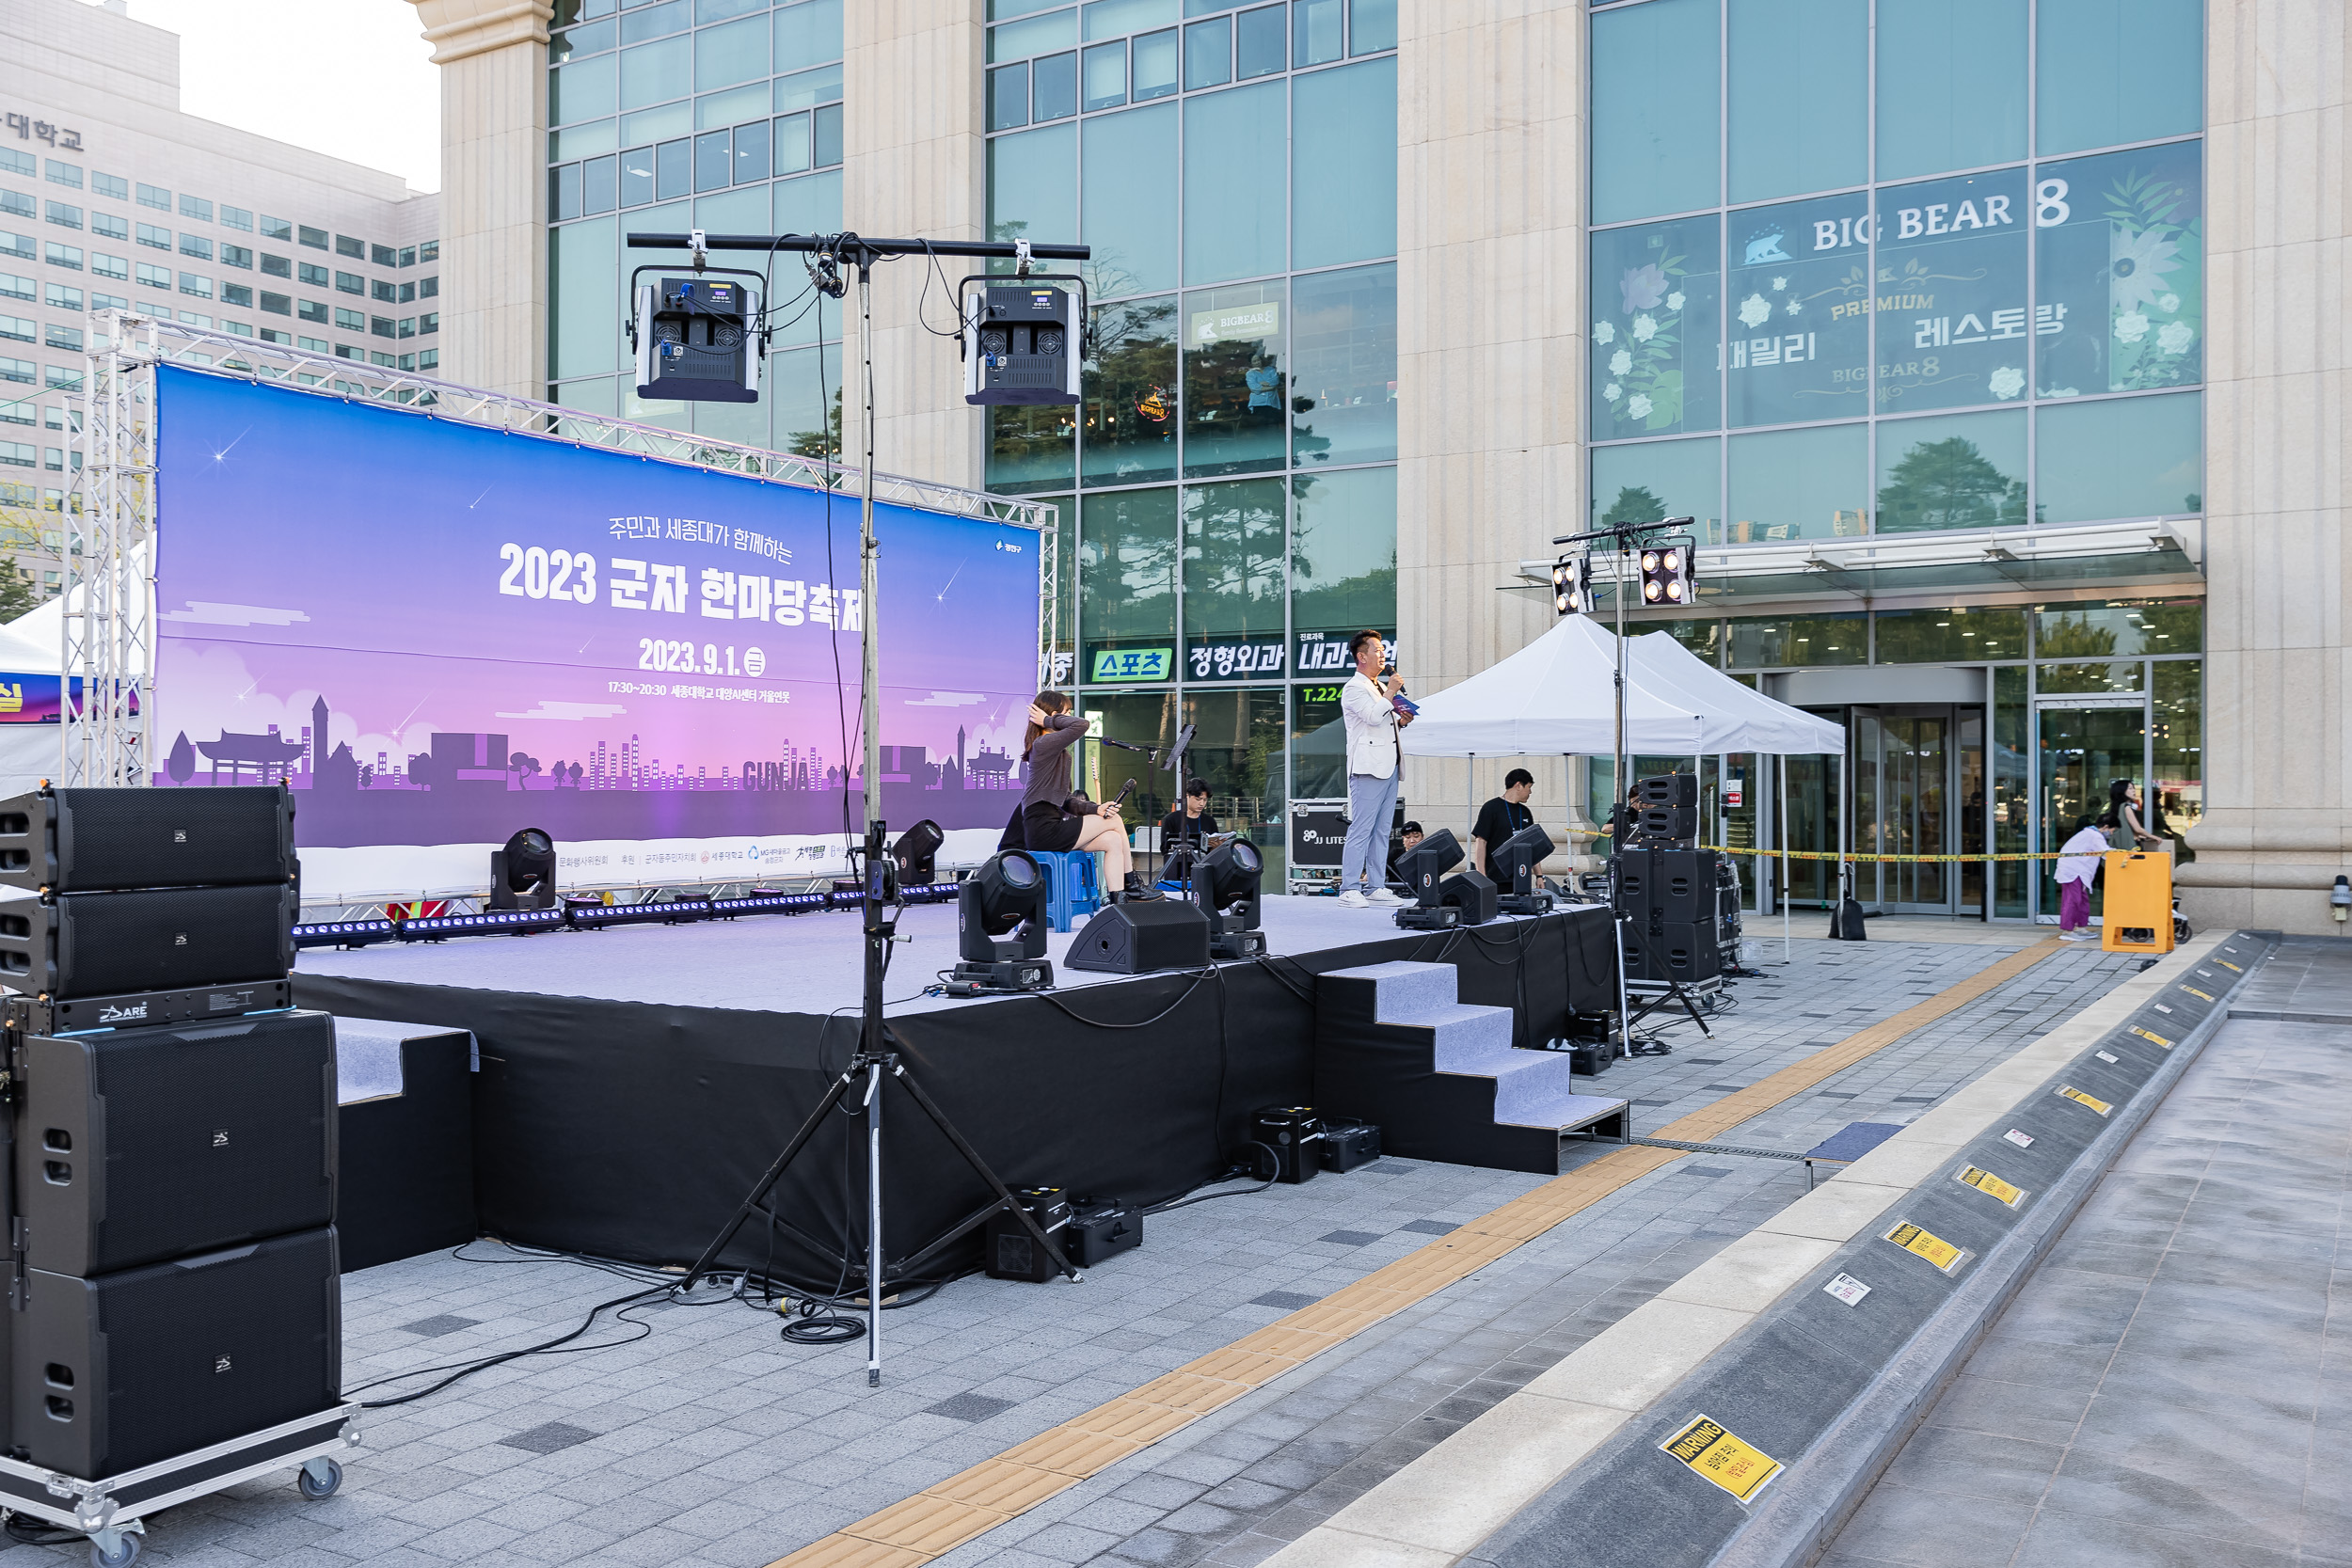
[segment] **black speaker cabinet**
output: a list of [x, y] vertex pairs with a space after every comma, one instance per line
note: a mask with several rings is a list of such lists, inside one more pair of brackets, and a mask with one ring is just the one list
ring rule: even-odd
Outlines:
[[1661, 844], [1689, 847], [1695, 842], [1697, 831], [1697, 810], [1693, 807], [1652, 807], [1644, 808], [1638, 818], [1639, 829], [1644, 837]]
[[1639, 845], [1620, 847], [1613, 858], [1613, 867], [1621, 899], [1619, 908], [1629, 916], [1636, 916], [1649, 906], [1652, 896], [1654, 851]]
[[334, 1220], [338, 1115], [333, 1019], [323, 1012], [292, 1011], [228, 1021], [25, 1039], [17, 1057], [19, 1111], [14, 1122], [16, 1187], [27, 1261], [64, 1275], [101, 1274], [283, 1233], [323, 1227]]
[[1654, 950], [1662, 944], [1662, 935], [1655, 936], [1638, 919], [1620, 922], [1624, 975], [1627, 980], [1659, 980], [1666, 977], [1662, 969], [1654, 960]]
[[1325, 1135], [1324, 1125], [1313, 1109], [1306, 1106], [1264, 1107], [1252, 1115], [1249, 1138], [1274, 1150], [1277, 1161], [1276, 1179], [1286, 1183], [1302, 1183], [1311, 1179], [1323, 1165], [1321, 1148]]
[[1074, 1200], [1070, 1227], [1056, 1238], [1073, 1264], [1083, 1269], [1094, 1267], [1113, 1256], [1140, 1246], [1143, 1212], [1137, 1206], [1119, 1200], [1087, 1197]]
[[1466, 869], [1444, 879], [1439, 884], [1438, 900], [1439, 907], [1454, 907], [1460, 911], [1459, 923], [1465, 926], [1487, 923], [1499, 915], [1499, 894], [1494, 882], [1483, 874]]
[[1690, 924], [1667, 923], [1661, 934], [1648, 938], [1651, 978], [1687, 983], [1714, 978], [1721, 974], [1720, 948], [1713, 922], [1709, 921]]
[[1681, 848], [1653, 850], [1651, 861], [1652, 872], [1643, 910], [1658, 909], [1666, 924], [1695, 924], [1710, 918], [1717, 899], [1713, 852]]
[[0, 802], [0, 884], [57, 893], [292, 882], [295, 875], [293, 794], [281, 785], [203, 788], [138, 787], [44, 789]]
[[1378, 1126], [1346, 1117], [1333, 1117], [1326, 1122], [1321, 1164], [1325, 1169], [1344, 1173], [1379, 1160], [1381, 1153], [1381, 1131]]
[[332, 1408], [340, 1402], [340, 1302], [335, 1231], [323, 1227], [86, 1279], [36, 1268], [24, 1271], [24, 1309], [7, 1313], [11, 1446], [31, 1464], [86, 1480], [100, 1479]]
[[0, 903], [0, 980], [15, 989], [59, 999], [283, 979], [292, 969], [298, 893], [290, 883], [229, 887], [87, 893]]
[[1696, 807], [1698, 803], [1698, 781], [1695, 774], [1677, 773], [1644, 777], [1637, 781], [1638, 800], [1643, 807]]
[[1141, 974], [1160, 969], [1204, 969], [1210, 962], [1208, 919], [1195, 904], [1185, 900], [1168, 898], [1152, 901], [1126, 901], [1105, 907], [1076, 933], [1062, 961], [1070, 969], [1118, 974]]

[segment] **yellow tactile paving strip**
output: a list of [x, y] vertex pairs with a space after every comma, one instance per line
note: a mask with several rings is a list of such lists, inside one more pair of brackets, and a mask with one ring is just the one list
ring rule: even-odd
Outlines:
[[[1680, 1150], [1637, 1146], [1612, 1151], [1520, 1196], [1315, 1303], [779, 1560], [771, 1568], [917, 1568], [1263, 1386], [1370, 1325], [1435, 1294], [1635, 1180], [1686, 1156]], [[1713, 1139], [2015, 978], [2060, 949], [2054, 939], [2015, 952], [1943, 991], [1656, 1131], [1652, 1136], [1696, 1143]]]

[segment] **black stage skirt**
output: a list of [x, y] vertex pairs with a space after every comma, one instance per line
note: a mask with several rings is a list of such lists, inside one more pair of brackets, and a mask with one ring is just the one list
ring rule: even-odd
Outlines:
[[1052, 852], [1069, 851], [1075, 848], [1085, 818], [1065, 812], [1052, 803], [1041, 801], [1029, 805], [1024, 816], [1025, 847], [1033, 850]]

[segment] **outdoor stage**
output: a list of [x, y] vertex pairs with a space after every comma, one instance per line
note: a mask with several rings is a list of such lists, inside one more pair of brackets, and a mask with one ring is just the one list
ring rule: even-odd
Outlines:
[[[302, 953], [294, 985], [298, 1006], [472, 1030], [481, 1050], [472, 1102], [478, 1210], [485, 1233], [529, 1244], [661, 1263], [691, 1262], [825, 1092], [857, 1043], [861, 952], [859, 920], [848, 911]], [[908, 909], [885, 989], [893, 1046], [939, 1105], [1005, 1180], [1152, 1204], [1217, 1177], [1258, 1107], [1311, 1102], [1315, 1080], [1315, 975], [1399, 958], [1455, 965], [1461, 1002], [1512, 1008], [1517, 1044], [1541, 1043], [1574, 1011], [1605, 1011], [1613, 998], [1613, 933], [1600, 906], [1438, 933], [1400, 932], [1386, 910], [1349, 910], [1327, 898], [1265, 898], [1270, 959], [1131, 977], [1063, 970], [1070, 934], [1051, 939], [1058, 992], [956, 1002], [916, 995], [955, 960], [955, 906]], [[844, 1116], [820, 1132], [776, 1189], [777, 1231], [755, 1218], [726, 1259], [831, 1286], [841, 1275], [840, 1247], [863, 1213], [863, 1119]], [[885, 1233], [892, 1259], [912, 1255], [985, 1202], [986, 1189], [903, 1092], [885, 1098]], [[959, 1266], [977, 1257], [976, 1237], [945, 1256]]]

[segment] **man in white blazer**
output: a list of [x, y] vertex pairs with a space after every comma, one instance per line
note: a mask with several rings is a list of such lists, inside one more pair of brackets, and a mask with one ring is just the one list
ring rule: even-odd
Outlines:
[[1398, 796], [1401, 755], [1398, 731], [1412, 719], [1394, 708], [1393, 700], [1402, 688], [1401, 673], [1381, 678], [1388, 649], [1381, 632], [1364, 629], [1350, 640], [1357, 673], [1343, 689], [1342, 705], [1345, 728], [1349, 803], [1349, 825], [1343, 855], [1340, 902], [1357, 908], [1397, 905], [1405, 901], [1386, 889], [1387, 841]]

